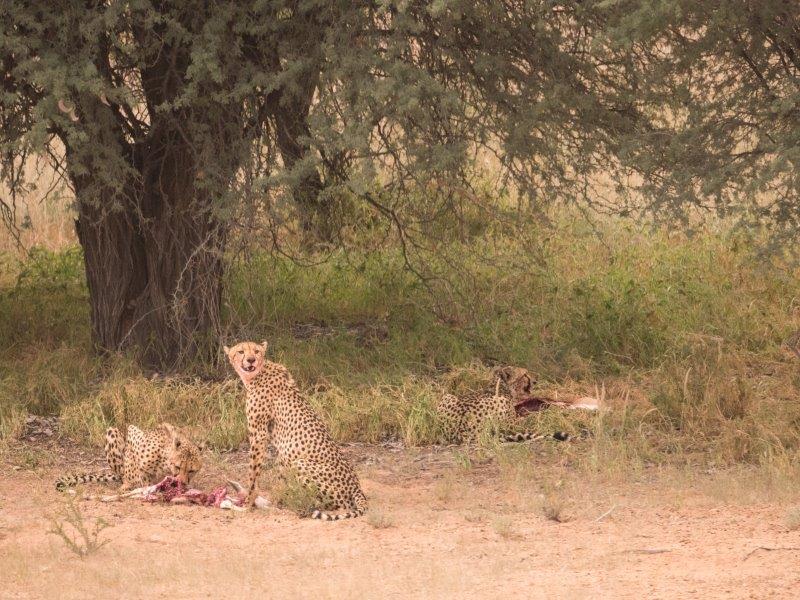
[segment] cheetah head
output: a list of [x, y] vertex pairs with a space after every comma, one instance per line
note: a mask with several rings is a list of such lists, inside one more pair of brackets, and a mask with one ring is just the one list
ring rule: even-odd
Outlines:
[[495, 375], [501, 378], [503, 382], [507, 385], [514, 399], [518, 399], [527, 395], [531, 395], [532, 387], [536, 382], [526, 369], [517, 367], [508, 366], [506, 367], [495, 369]]
[[204, 449], [204, 444], [197, 445], [183, 433], [168, 423], [162, 423], [161, 427], [165, 429], [170, 436], [166, 453], [166, 458], [170, 474], [182, 483], [188, 484], [194, 476], [202, 467], [202, 459], [201, 454]]
[[231, 364], [236, 372], [245, 384], [248, 383], [259, 374], [264, 364], [264, 359], [267, 347], [267, 341], [260, 344], [253, 342], [241, 342], [231, 347], [224, 346], [224, 350]]

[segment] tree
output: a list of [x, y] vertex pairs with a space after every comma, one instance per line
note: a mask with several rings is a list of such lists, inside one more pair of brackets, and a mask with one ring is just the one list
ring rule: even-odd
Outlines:
[[24, 163], [32, 153], [44, 154], [74, 190], [78, 209], [77, 232], [84, 253], [95, 343], [100, 350], [138, 349], [145, 365], [171, 369], [211, 349], [219, 326], [226, 243], [237, 215], [254, 222], [293, 199], [300, 228], [308, 239], [335, 240], [334, 208], [342, 193], [357, 199], [395, 231], [404, 249], [412, 253], [429, 220], [455, 212], [467, 201], [479, 157], [491, 156], [516, 180], [534, 210], [542, 202], [585, 195], [589, 178], [607, 167], [620, 146], [618, 140], [635, 130], [632, 53], [594, 35], [612, 14], [598, 3], [534, 1], [476, 3], [465, 1], [372, 3], [260, 0], [246, 2], [61, 0], [57, 6], [23, 0], [7, 0], [0, 9], [2, 177], [12, 193], [4, 203], [7, 215], [13, 211], [14, 197], [25, 190]]
[[710, 2], [679, 0], [671, 2], [617, 2], [624, 15], [603, 31], [605, 39], [630, 54], [631, 78], [637, 82], [635, 100], [636, 128], [618, 140], [622, 164], [639, 175], [640, 207], [670, 220], [706, 213], [735, 218], [743, 225], [768, 225], [774, 243], [800, 233], [800, 29], [800, 13], [796, 2], [777, 0], [750, 2], [742, 0], [721, 0]]

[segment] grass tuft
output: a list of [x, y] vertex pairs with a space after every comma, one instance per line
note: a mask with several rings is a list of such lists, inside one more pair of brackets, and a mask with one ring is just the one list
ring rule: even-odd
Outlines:
[[559, 523], [563, 523], [569, 520], [569, 516], [566, 512], [567, 504], [566, 500], [558, 490], [551, 490], [540, 495], [539, 503], [539, 510], [543, 517], [550, 521]]
[[366, 515], [366, 521], [373, 529], [384, 529], [394, 527], [395, 522], [393, 517], [381, 509], [371, 508]]
[[281, 475], [277, 473], [277, 469], [273, 469], [270, 478], [270, 496], [278, 507], [287, 509], [296, 513], [301, 517], [309, 517], [315, 509], [326, 508], [326, 503], [317, 487], [312, 484], [303, 483], [292, 471]]
[[497, 534], [502, 538], [506, 540], [511, 540], [520, 539], [522, 536], [516, 531], [514, 520], [509, 516], [498, 516], [493, 518], [491, 522], [492, 527]]
[[800, 508], [795, 507], [787, 512], [785, 519], [786, 526], [789, 531], [795, 531], [800, 530]]

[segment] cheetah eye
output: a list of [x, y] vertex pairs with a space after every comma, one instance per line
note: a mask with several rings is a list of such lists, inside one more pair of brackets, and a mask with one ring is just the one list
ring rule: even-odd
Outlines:
[[236, 352], [239, 354], [242, 355], [244, 354], [244, 351], [242, 350], [240, 350]]

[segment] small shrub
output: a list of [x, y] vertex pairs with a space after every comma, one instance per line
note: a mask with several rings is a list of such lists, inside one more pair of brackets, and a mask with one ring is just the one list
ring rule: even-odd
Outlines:
[[473, 466], [472, 459], [469, 453], [465, 450], [455, 450], [453, 453], [453, 459], [456, 465], [460, 470], [464, 472], [468, 472], [472, 470]]
[[434, 487], [433, 490], [434, 497], [442, 504], [450, 504], [457, 495], [458, 478], [454, 472], [448, 471], [440, 478]]
[[15, 440], [24, 432], [25, 428], [26, 411], [10, 400], [5, 402], [2, 391], [2, 383], [0, 383], [0, 449], [8, 448], [11, 441]]
[[308, 517], [317, 509], [330, 508], [330, 503], [323, 498], [319, 490], [315, 485], [303, 483], [292, 471], [280, 475], [275, 468], [271, 478], [271, 495], [277, 507], [289, 509], [302, 517]]
[[472, 511], [464, 513], [464, 518], [467, 522], [472, 523], [482, 523], [486, 521], [486, 516], [483, 512]]
[[14, 462], [27, 469], [33, 470], [43, 466], [47, 466], [51, 464], [53, 460], [51, 453], [39, 448], [27, 446], [23, 446], [15, 452], [14, 458]]
[[71, 286], [81, 286], [85, 281], [83, 255], [80, 246], [71, 246], [59, 251], [54, 251], [39, 246], [30, 249], [17, 278], [17, 288], [33, 287], [49, 289], [61, 289]]
[[569, 520], [569, 516], [565, 513], [566, 505], [566, 501], [560, 494], [553, 492], [541, 494], [539, 505], [539, 509], [542, 515], [548, 520], [559, 523], [563, 523]]
[[394, 519], [381, 509], [370, 509], [366, 515], [366, 520], [369, 525], [376, 529], [386, 529], [394, 526]]
[[94, 525], [90, 527], [87, 523], [78, 506], [74, 495], [67, 494], [65, 504], [61, 516], [51, 519], [51, 527], [48, 533], [59, 537], [70, 551], [81, 558], [91, 555], [110, 542], [110, 540], [100, 540], [100, 533], [111, 525], [101, 518], [96, 519]]
[[563, 523], [570, 520], [566, 512], [567, 506], [567, 499], [561, 481], [553, 483], [546, 483], [543, 488], [542, 492], [538, 498], [537, 508], [541, 515], [548, 520], [559, 523]]
[[507, 540], [520, 539], [521, 535], [516, 531], [514, 522], [512, 518], [508, 516], [498, 516], [492, 520], [492, 527], [499, 536]]
[[796, 507], [789, 510], [785, 518], [785, 523], [789, 531], [795, 531], [800, 530], [800, 508]]

